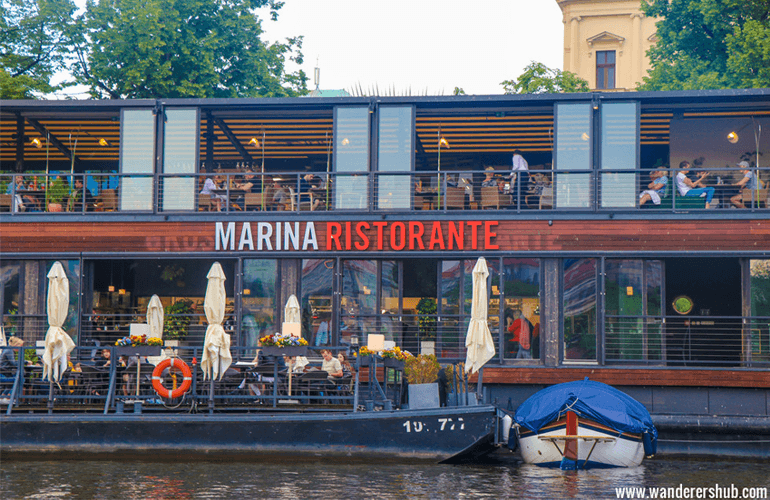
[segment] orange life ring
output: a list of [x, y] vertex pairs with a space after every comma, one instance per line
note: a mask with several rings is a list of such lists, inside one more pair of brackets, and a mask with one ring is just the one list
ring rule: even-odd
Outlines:
[[[183, 395], [190, 389], [192, 380], [192, 373], [189, 367], [183, 360], [175, 358], [170, 358], [162, 361], [154, 368], [152, 375], [152, 380], [153, 388], [159, 396], [172, 399], [177, 398]], [[161, 378], [161, 373], [167, 368], [176, 368], [182, 371], [183, 381], [181, 386], [174, 390], [167, 389], [162, 385]]]

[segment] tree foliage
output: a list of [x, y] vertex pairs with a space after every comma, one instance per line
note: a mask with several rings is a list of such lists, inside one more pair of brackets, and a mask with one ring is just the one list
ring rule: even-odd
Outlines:
[[61, 87], [50, 83], [53, 75], [65, 67], [69, 43], [74, 25], [73, 17], [76, 8], [72, 0], [0, 0], [0, 99], [20, 99], [33, 98], [35, 94], [51, 93]]
[[651, 64], [651, 70], [638, 90], [678, 90], [733, 88], [751, 88], [770, 87], [770, 2], [763, 0], [649, 0], [641, 3], [644, 15], [662, 18], [656, 25], [658, 41], [648, 52]]
[[503, 85], [505, 94], [528, 94], [551, 93], [563, 93], [586, 92], [590, 90], [587, 81], [570, 72], [549, 68], [542, 63], [532, 61], [525, 69], [523, 73], [516, 79], [503, 81], [500, 85]]

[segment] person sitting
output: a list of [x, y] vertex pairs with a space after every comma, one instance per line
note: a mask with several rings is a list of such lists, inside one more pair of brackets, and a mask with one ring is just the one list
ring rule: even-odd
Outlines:
[[106, 348], [101, 351], [100, 356], [95, 359], [94, 367], [101, 369], [108, 369], [111, 363], [111, 349]]
[[303, 373], [305, 369], [309, 362], [305, 356], [288, 356], [284, 355], [283, 358], [285, 365], [295, 374]]
[[211, 201], [215, 203], [218, 213], [222, 208], [222, 202], [226, 201], [226, 197], [223, 195], [216, 194], [215, 191], [221, 189], [217, 183], [222, 182], [223, 178], [222, 176], [216, 176], [212, 179], [211, 177], [206, 177], [203, 187], [199, 194], [208, 195], [211, 197]]
[[343, 370], [343, 376], [350, 376], [354, 373], [354, 369], [349, 361], [348, 356], [343, 352], [339, 352], [337, 358], [340, 362]]
[[280, 183], [281, 182], [276, 182], [275, 186], [275, 190], [272, 201], [277, 210], [282, 211], [289, 210], [293, 210], [293, 204], [292, 195], [291, 191], [289, 187]]
[[738, 182], [732, 185], [737, 188], [738, 192], [736, 195], [732, 196], [730, 200], [733, 206], [740, 208], [747, 208], [743, 201], [742, 189], [752, 190], [752, 196], [756, 190], [759, 189], [759, 184], [755, 175], [750, 169], [750, 164], [746, 161], [741, 161], [736, 165], [740, 167], [740, 171], [743, 175], [743, 178]]
[[40, 211], [40, 206], [38, 202], [33, 196], [22, 193], [28, 189], [24, 184], [23, 176], [19, 175], [14, 177], [13, 181], [7, 186], [6, 194], [15, 194], [14, 200], [14, 212], [22, 212], [30, 208], [34, 209], [34, 211]]
[[[73, 209], [76, 211], [83, 211], [84, 208], [87, 211], [94, 208], [96, 204], [96, 199], [88, 188], [84, 187], [82, 179], [76, 178], [74, 183], [74, 187], [72, 195], [73, 205]], [[82, 203], [85, 202], [85, 207]]]
[[323, 357], [322, 370], [327, 372], [330, 377], [335, 377], [339, 378], [344, 376], [343, 369], [339, 359], [333, 357], [331, 351], [327, 349], [323, 349], [321, 353]]
[[311, 201], [310, 207], [311, 211], [314, 211], [321, 207], [325, 204], [324, 197], [324, 190], [322, 187], [322, 179], [311, 173], [309, 173], [303, 176], [303, 181], [301, 185], [303, 193], [309, 193]]
[[493, 166], [489, 166], [485, 168], [485, 177], [481, 184], [482, 187], [497, 187], [498, 185], [497, 181], [494, 177], [495, 175], [495, 170]]
[[710, 204], [715, 192], [714, 187], [707, 187], [703, 184], [703, 180], [710, 174], [707, 172], [702, 172], [694, 182], [685, 175], [690, 171], [691, 164], [687, 161], [682, 161], [679, 166], [679, 172], [675, 179], [676, 185], [680, 195], [686, 197], [706, 197], [705, 208], [707, 209], [711, 208]]
[[[14, 377], [18, 366], [15, 357], [15, 349], [2, 349], [2, 353], [0, 353], [0, 376], [12, 378]], [[24, 341], [18, 337], [11, 337], [8, 341], [8, 345], [11, 347], [23, 347]]]
[[641, 192], [639, 206], [643, 206], [646, 202], [651, 201], [656, 205], [661, 205], [661, 198], [665, 197], [667, 192], [668, 180], [665, 169], [658, 169], [650, 172], [650, 176], [651, 182], [647, 185], [648, 189]]
[[239, 192], [239, 196], [234, 204], [239, 208], [243, 210], [245, 209], [245, 193], [253, 193], [257, 194], [261, 193], [260, 187], [256, 181], [254, 172], [248, 169], [243, 176], [243, 181], [239, 183], [235, 183], [232, 189], [234, 191]]

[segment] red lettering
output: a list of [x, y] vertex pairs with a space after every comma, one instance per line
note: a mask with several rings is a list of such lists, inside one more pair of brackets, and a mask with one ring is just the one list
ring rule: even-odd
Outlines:
[[334, 250], [332, 247], [332, 242], [336, 243], [336, 250], [342, 250], [340, 243], [339, 238], [342, 232], [342, 227], [340, 223], [333, 222], [329, 222], [327, 225], [327, 241], [326, 250]]
[[349, 221], [345, 223], [346, 230], [345, 231], [345, 249], [347, 250], [351, 250], [351, 241], [352, 237], [351, 230], [351, 222]]
[[468, 221], [468, 225], [471, 226], [471, 241], [472, 249], [475, 250], [478, 248], [478, 228], [481, 224], [481, 221]]
[[437, 243], [440, 250], [445, 250], [445, 244], [443, 234], [440, 223], [434, 220], [431, 231], [431, 238], [429, 244], [429, 250], [434, 250]]
[[422, 238], [424, 231], [424, 227], [423, 223], [415, 221], [410, 221], [409, 226], [409, 250], [415, 250], [415, 244], [420, 250], [424, 250], [424, 244]]
[[[390, 238], [391, 248], [395, 250], [401, 250], [405, 248], [406, 242], [406, 225], [402, 222], [395, 222], [391, 225], [390, 232]], [[400, 241], [397, 242], [397, 229], [400, 229]]]
[[372, 225], [377, 228], [377, 250], [383, 250], [383, 228], [388, 224], [385, 222], [381, 222], [373, 222]]
[[356, 232], [361, 241], [356, 241], [355, 246], [357, 250], [366, 250], [368, 247], [370, 242], [368, 236], [365, 234], [364, 229], [368, 230], [370, 226], [367, 222], [359, 222], [356, 226]]
[[499, 245], [492, 243], [492, 238], [496, 238], [497, 233], [492, 231], [493, 226], [497, 226], [499, 221], [485, 221], [485, 241], [484, 250], [499, 250]]
[[457, 249], [462, 250], [464, 245], [464, 238], [463, 221], [459, 221], [455, 227], [455, 223], [450, 221], [448, 224], [449, 230], [449, 250], [452, 250], [454, 244], [457, 244]]

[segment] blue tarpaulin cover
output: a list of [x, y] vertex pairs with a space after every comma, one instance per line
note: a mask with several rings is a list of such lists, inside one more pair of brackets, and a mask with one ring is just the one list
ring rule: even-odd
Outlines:
[[652, 455], [656, 452], [657, 433], [649, 413], [643, 405], [623, 392], [603, 383], [586, 380], [558, 384], [539, 391], [524, 402], [516, 411], [514, 419], [517, 424], [536, 433], [544, 426], [564, 416], [569, 409], [580, 418], [586, 418], [607, 426], [619, 432], [639, 433], [643, 435], [646, 455]]

